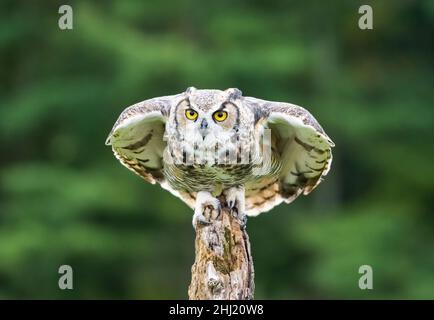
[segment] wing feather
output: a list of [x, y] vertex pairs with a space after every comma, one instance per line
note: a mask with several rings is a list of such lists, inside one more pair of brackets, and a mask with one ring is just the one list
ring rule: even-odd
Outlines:
[[164, 179], [162, 174], [163, 162], [162, 164], [163, 154], [166, 144], [164, 140], [165, 124], [169, 114], [171, 99], [174, 96], [167, 96], [143, 101], [126, 108], [121, 114], [115, 124], [106, 141], [106, 145], [111, 145], [114, 153], [116, 157], [123, 165], [151, 183], [160, 182]]
[[260, 99], [245, 97], [246, 103], [254, 112], [257, 125], [255, 130], [271, 129], [272, 136], [276, 143], [282, 168], [276, 182], [271, 184], [264, 178], [265, 187], [246, 191], [246, 205], [249, 215], [255, 215], [269, 210], [283, 201], [289, 203], [293, 201], [301, 194], [307, 195], [318, 186], [330, 169], [332, 158], [331, 148], [335, 145], [314, 117], [305, 109], [299, 106], [287, 103], [265, 101]]

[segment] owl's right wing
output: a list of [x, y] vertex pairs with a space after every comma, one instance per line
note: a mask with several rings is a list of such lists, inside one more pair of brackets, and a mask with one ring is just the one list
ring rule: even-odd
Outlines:
[[158, 97], [140, 102], [125, 109], [121, 114], [115, 123], [106, 141], [106, 145], [111, 145], [116, 158], [126, 167], [147, 181], [152, 184], [159, 183], [161, 187], [167, 190], [177, 197], [184, 201], [188, 206], [193, 207], [196, 200], [187, 192], [175, 190], [168, 184], [163, 174], [163, 162], [164, 154], [167, 144], [165, 140], [165, 124], [169, 119], [171, 106], [175, 105], [184, 99], [183, 94], [170, 96]]
[[171, 102], [173, 101], [173, 96], [167, 96], [146, 100], [133, 105], [127, 108], [121, 113], [108, 137], [106, 141], [106, 145], [111, 145], [114, 153], [116, 157], [123, 165], [151, 183], [162, 182], [163, 178], [162, 170], [163, 168], [163, 152], [166, 146], [166, 141], [164, 141], [165, 125], [169, 115]]

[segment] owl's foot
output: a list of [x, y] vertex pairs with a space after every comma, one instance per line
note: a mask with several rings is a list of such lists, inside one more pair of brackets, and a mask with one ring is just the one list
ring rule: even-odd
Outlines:
[[245, 189], [241, 185], [237, 187], [233, 187], [228, 189], [224, 191], [224, 193], [228, 207], [231, 211], [232, 216], [237, 219], [241, 226], [244, 227], [247, 222], [247, 217], [245, 213]]
[[201, 191], [197, 193], [195, 208], [192, 222], [195, 229], [198, 223], [206, 225], [211, 223], [212, 220], [216, 220], [219, 217], [221, 208], [219, 200], [211, 195], [211, 193], [205, 191]]

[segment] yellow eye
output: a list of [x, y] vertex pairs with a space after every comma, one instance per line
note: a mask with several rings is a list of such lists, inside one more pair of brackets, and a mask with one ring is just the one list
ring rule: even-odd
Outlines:
[[213, 115], [213, 117], [216, 121], [221, 122], [225, 120], [226, 120], [226, 119], [228, 115], [229, 114], [225, 111], [219, 110], [221, 111], [216, 111]]
[[187, 118], [187, 119], [192, 120], [196, 120], [198, 116], [198, 113], [192, 109], [187, 109], [185, 112], [185, 114]]

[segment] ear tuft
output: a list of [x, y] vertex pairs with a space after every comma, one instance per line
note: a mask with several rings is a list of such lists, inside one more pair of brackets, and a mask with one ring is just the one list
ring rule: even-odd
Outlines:
[[192, 87], [188, 87], [185, 92], [188, 96], [189, 95], [196, 91], [197, 89], [195, 87], [191, 86]]
[[228, 95], [228, 100], [235, 100], [239, 99], [242, 95], [242, 91], [236, 88], [230, 88], [225, 91]]

